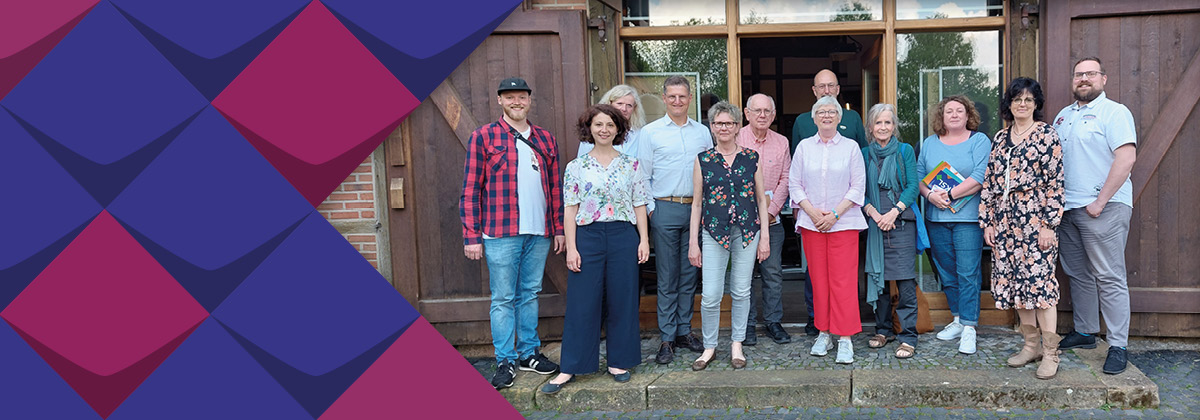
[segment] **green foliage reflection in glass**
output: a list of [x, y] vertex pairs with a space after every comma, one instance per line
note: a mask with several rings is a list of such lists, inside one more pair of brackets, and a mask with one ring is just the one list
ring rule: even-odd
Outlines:
[[718, 39], [655, 40], [645, 41], [632, 41], [628, 43], [627, 71], [634, 72], [700, 72], [700, 81], [698, 92], [693, 92], [693, 100], [697, 100], [701, 94], [712, 93], [723, 99], [728, 95], [726, 38]]
[[[974, 100], [981, 119], [978, 130], [992, 137], [1001, 126], [998, 111], [1000, 93], [999, 31], [986, 31], [982, 32], [949, 32], [901, 34], [898, 41], [897, 107], [901, 121], [900, 138], [904, 141], [915, 145], [931, 133], [928, 128], [928, 120], [936, 116], [927, 115], [923, 121], [921, 113], [946, 96], [962, 94]], [[983, 56], [976, 53], [984, 50]]]

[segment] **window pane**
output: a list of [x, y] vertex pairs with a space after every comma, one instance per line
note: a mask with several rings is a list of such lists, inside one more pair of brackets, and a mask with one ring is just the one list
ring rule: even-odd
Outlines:
[[747, 24], [811, 22], [858, 21], [882, 20], [882, 0], [739, 0], [739, 6], [740, 24]]
[[726, 98], [728, 93], [726, 39], [712, 39], [630, 41], [626, 43], [626, 83], [639, 90], [647, 121], [653, 121], [665, 115], [665, 105], [661, 98], [663, 81], [670, 75], [679, 75], [689, 78], [693, 91], [693, 99], [689, 113], [696, 121], [704, 121], [709, 106]]
[[998, 114], [1002, 70], [1001, 65], [1001, 39], [999, 31], [981, 31], [977, 32], [960, 32], [900, 34], [897, 40], [898, 59], [897, 92], [901, 140], [915, 145], [930, 134], [928, 108], [945, 97], [953, 95], [965, 95], [972, 100], [982, 119], [977, 130], [991, 137], [1002, 127]]
[[897, 19], [923, 19], [1002, 16], [1003, 8], [1003, 0], [898, 0], [896, 4], [897, 10]]
[[722, 25], [726, 24], [725, 15], [725, 0], [626, 0], [624, 4], [625, 8], [623, 20], [625, 26], [683, 26], [706, 25]]

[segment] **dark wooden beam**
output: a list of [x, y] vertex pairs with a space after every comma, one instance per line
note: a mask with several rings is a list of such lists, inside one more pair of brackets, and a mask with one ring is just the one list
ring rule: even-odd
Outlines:
[[456, 135], [464, 150], [466, 150], [472, 132], [480, 125], [466, 107], [461, 96], [447, 78], [429, 96]]
[[1155, 120], [1149, 132], [1142, 136], [1138, 145], [1138, 158], [1132, 170], [1132, 180], [1134, 188], [1134, 204], [1138, 202], [1148, 183], [1172, 144], [1180, 134], [1180, 130], [1191, 114], [1200, 97], [1200, 53], [1196, 53], [1193, 57], [1170, 96], [1160, 108], [1161, 112]]

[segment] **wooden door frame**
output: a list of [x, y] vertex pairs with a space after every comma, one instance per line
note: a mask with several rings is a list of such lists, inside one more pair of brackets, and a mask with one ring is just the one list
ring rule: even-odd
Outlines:
[[[489, 320], [490, 297], [424, 299], [421, 293], [420, 281], [437, 281], [437, 279], [421, 279], [419, 270], [413, 269], [421, 264], [416, 237], [418, 220], [411, 210], [388, 208], [389, 233], [392, 239], [405, 242], [391, 247], [392, 266], [391, 270], [395, 288], [431, 323], [467, 323]], [[493, 35], [553, 34], [559, 37], [563, 63], [584, 63], [582, 70], [586, 70], [586, 45], [583, 38], [586, 32], [582, 10], [543, 11], [518, 8], [493, 31]], [[429, 99], [449, 126], [465, 151], [472, 130], [489, 121], [478, 121], [470, 111], [471, 107], [447, 79], [430, 94]], [[412, 159], [413, 121], [406, 120], [389, 139], [384, 153], [388, 178], [400, 182], [404, 190], [412, 191], [413, 168], [407, 159]], [[571, 126], [575, 116], [590, 104], [586, 71], [563, 71], [561, 66], [555, 66], [554, 80], [557, 88], [561, 88], [563, 109], [553, 112], [554, 118], [563, 118], [567, 127]], [[567, 285], [565, 270], [547, 270], [546, 276], [559, 292], [539, 294], [539, 316], [544, 317], [561, 317], [565, 312], [565, 293]], [[560, 160], [575, 150], [566, 151], [560, 138]], [[391, 201], [391, 195], [405, 192], [389, 189], [387, 202]], [[453, 261], [430, 261], [426, 264], [456, 263]]]

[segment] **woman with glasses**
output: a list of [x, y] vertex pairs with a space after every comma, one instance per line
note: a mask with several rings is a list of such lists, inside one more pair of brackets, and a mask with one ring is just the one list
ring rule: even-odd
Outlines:
[[[916, 270], [917, 226], [920, 215], [914, 211], [918, 192], [918, 180], [915, 151], [912, 146], [901, 142], [897, 136], [896, 108], [889, 104], [876, 104], [868, 111], [865, 128], [872, 140], [862, 151], [866, 167], [866, 196], [863, 211], [868, 217], [865, 271], [867, 275], [867, 300], [875, 308], [876, 334], [868, 343], [869, 348], [882, 348], [898, 334], [900, 343], [895, 354], [900, 359], [912, 358], [918, 341], [917, 322]], [[885, 281], [894, 281], [899, 294], [896, 314], [900, 319], [901, 331], [893, 331], [891, 301]]]
[[715, 146], [699, 154], [694, 162], [693, 179], [694, 191], [690, 223], [690, 241], [688, 257], [692, 265], [702, 269], [702, 292], [701, 309], [704, 352], [692, 365], [693, 370], [704, 370], [713, 359], [718, 341], [721, 301], [723, 296], [727, 264], [731, 270], [729, 279], [732, 302], [731, 366], [738, 370], [747, 366], [742, 344], [746, 335], [752, 272], [756, 258], [760, 263], [769, 256], [768, 200], [763, 189], [763, 177], [758, 152], [737, 145], [736, 138], [743, 118], [739, 109], [722, 100], [708, 110], [711, 130], [716, 140]]
[[1056, 375], [1058, 364], [1058, 344], [1056, 308], [1060, 293], [1054, 270], [1058, 252], [1056, 229], [1063, 216], [1065, 200], [1062, 149], [1055, 129], [1042, 121], [1044, 98], [1039, 82], [1023, 77], [1012, 80], [1001, 100], [1001, 117], [1011, 124], [995, 136], [981, 195], [979, 225], [984, 229], [984, 240], [992, 249], [991, 291], [997, 308], [1003, 310], [1016, 309], [1020, 320], [1020, 330], [1025, 342], [1023, 348], [1007, 360], [1007, 364], [1016, 368], [1041, 359], [1035, 376], [1040, 379], [1051, 379]]
[[[613, 87], [601, 97], [599, 104], [609, 104], [618, 110], [628, 123], [628, 130], [625, 135], [624, 141], [614, 146], [617, 151], [636, 158], [638, 149], [638, 132], [645, 123], [645, 115], [637, 90], [630, 86], [622, 84]], [[582, 157], [591, 151], [595, 146], [588, 142], [581, 142], [577, 153], [578, 157]]]
[[854, 363], [851, 336], [862, 331], [858, 305], [858, 232], [868, 227], [860, 208], [864, 202], [866, 175], [861, 150], [856, 142], [841, 135], [837, 130], [843, 111], [834, 96], [823, 96], [812, 107], [812, 117], [818, 129], [817, 134], [801, 141], [796, 147], [789, 173], [789, 192], [793, 209], [801, 209], [804, 214], [797, 214], [796, 231], [801, 235], [808, 263], [808, 276], [813, 285], [815, 326], [820, 331], [809, 353], [816, 356], [825, 356], [832, 344], [831, 333], [840, 337], [836, 362], [844, 364]]
[[976, 350], [976, 331], [980, 310], [979, 303], [981, 283], [982, 230], [979, 226], [979, 193], [986, 171], [992, 142], [985, 134], [975, 131], [981, 122], [973, 101], [964, 96], [956, 95], [942, 99], [930, 111], [930, 129], [935, 133], [923, 141], [917, 163], [918, 175], [924, 177], [944, 161], [962, 177], [962, 182], [950, 189], [932, 188], [924, 182], [919, 183], [920, 193], [927, 199], [923, 213], [931, 246], [931, 253], [954, 320], [935, 336], [944, 341], [959, 339], [959, 353], [974, 354]]

